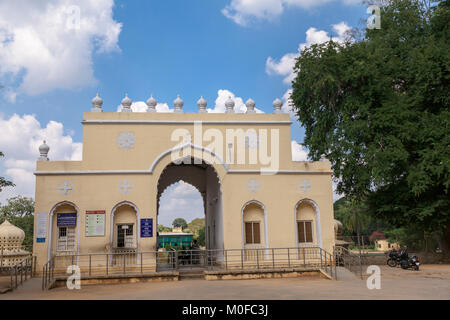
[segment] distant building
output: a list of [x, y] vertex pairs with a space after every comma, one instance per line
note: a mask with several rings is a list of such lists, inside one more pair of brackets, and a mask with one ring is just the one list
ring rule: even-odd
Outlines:
[[160, 248], [164, 248], [167, 246], [188, 247], [189, 248], [190, 247], [193, 240], [193, 234], [191, 233], [175, 232], [170, 232], [166, 233], [159, 233], [158, 242], [158, 247]]
[[398, 250], [400, 247], [398, 243], [389, 243], [384, 234], [383, 233], [374, 231], [370, 236], [369, 239], [375, 243], [375, 249], [378, 251], [389, 251], [394, 249]]

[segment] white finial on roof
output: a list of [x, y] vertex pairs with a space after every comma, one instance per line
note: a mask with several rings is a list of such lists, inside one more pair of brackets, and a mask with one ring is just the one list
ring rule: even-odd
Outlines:
[[207, 102], [203, 97], [202, 95], [201, 97], [197, 102], [198, 108], [198, 112], [201, 113], [207, 113], [206, 106], [207, 106]]
[[147, 100], [147, 104], [148, 108], [147, 107], [147, 112], [156, 112], [157, 101], [153, 96], [153, 94], [151, 94], [151, 97]]
[[48, 154], [48, 153], [50, 149], [48, 145], [47, 145], [45, 140], [42, 142], [44, 143], [39, 146], [40, 158], [39, 156], [38, 161], [49, 161]]
[[256, 112], [254, 108], [255, 108], [255, 103], [253, 99], [249, 98], [246, 102], [246, 105], [247, 109], [246, 113], [254, 113]]
[[181, 99], [179, 95], [176, 96], [178, 97], [174, 100], [173, 104], [174, 103], [175, 108], [174, 112], [177, 113], [183, 113], [182, 106], [183, 108], [184, 103], [185, 102]]
[[283, 102], [278, 98], [273, 101], [274, 111], [274, 113], [277, 114], [282, 113], [281, 109], [283, 105]]
[[93, 107], [92, 106], [91, 112], [102, 112], [102, 107], [103, 101], [100, 97], [98, 93], [97, 93], [95, 97], [92, 99], [92, 103]]
[[126, 94], [124, 99], [122, 101], [122, 112], [132, 112], [131, 105], [132, 105], [132, 101], [128, 96], [128, 94]]
[[235, 103], [232, 99], [230, 95], [225, 103], [226, 109], [225, 113], [234, 113], [234, 109]]

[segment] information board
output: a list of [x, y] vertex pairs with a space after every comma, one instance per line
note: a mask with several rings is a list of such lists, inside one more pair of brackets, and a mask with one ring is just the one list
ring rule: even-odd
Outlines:
[[104, 236], [105, 234], [105, 230], [106, 212], [103, 210], [97, 210], [95, 211], [86, 211], [86, 223], [85, 221], [86, 229], [86, 236]]
[[149, 218], [151, 219], [141, 219], [141, 237], [153, 237], [153, 219]]
[[63, 226], [71, 227], [76, 226], [77, 214], [78, 213], [61, 213], [57, 214], [57, 226], [60, 227], [65, 227]]
[[45, 212], [38, 212], [37, 215], [36, 224], [37, 222], [36, 231], [36, 242], [40, 243], [45, 242], [46, 237], [47, 233], [47, 213]]

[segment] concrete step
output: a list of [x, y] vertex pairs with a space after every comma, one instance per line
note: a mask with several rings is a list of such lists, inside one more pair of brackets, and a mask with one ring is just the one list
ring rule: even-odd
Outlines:
[[203, 272], [180, 272], [179, 275], [179, 280], [186, 280], [201, 279], [205, 279], [204, 274]]

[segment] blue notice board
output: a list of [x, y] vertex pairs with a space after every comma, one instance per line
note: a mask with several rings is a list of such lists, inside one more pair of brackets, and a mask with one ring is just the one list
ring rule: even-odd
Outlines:
[[67, 226], [76, 226], [76, 223], [77, 213], [60, 213], [62, 214], [57, 214], [57, 225], [58, 227]]
[[141, 237], [153, 237], [153, 219], [149, 218], [151, 219], [141, 219]]

